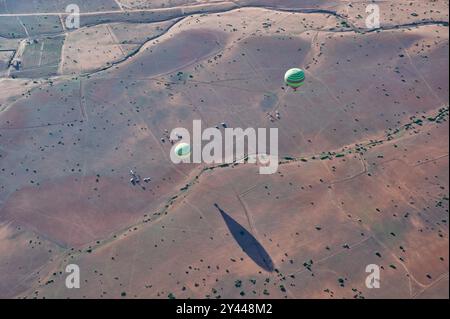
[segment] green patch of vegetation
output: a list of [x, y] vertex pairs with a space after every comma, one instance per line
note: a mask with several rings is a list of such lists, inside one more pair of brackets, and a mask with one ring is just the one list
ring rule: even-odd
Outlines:
[[169, 293], [168, 295], [168, 299], [176, 299], [175, 295], [173, 293]]

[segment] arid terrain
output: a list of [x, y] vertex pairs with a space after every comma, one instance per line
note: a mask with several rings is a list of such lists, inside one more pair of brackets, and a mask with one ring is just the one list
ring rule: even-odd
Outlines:
[[[380, 1], [380, 27], [366, 27], [367, 5], [373, 1], [251, 0], [218, 1], [199, 0], [0, 0], [0, 298], [449, 298], [449, 55], [448, 0]], [[192, 128], [192, 120], [200, 120], [206, 128], [226, 123], [229, 127], [279, 128], [279, 167], [277, 174], [260, 175], [256, 164], [173, 164], [169, 156], [172, 145], [166, 134], [176, 127]], [[295, 92], [283, 83], [284, 72], [292, 67], [304, 68], [306, 75], [305, 85]], [[81, 288], [69, 289], [65, 285], [69, 263], [80, 266]], [[366, 265], [380, 265], [380, 289], [366, 287]], [[80, 27], [66, 28], [66, 7], [70, 4], [80, 5]], [[130, 169], [148, 181], [130, 184]]]

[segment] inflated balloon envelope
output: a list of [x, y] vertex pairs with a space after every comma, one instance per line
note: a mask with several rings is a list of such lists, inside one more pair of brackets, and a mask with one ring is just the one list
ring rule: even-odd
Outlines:
[[297, 68], [292, 68], [285, 73], [285, 77], [284, 78], [285, 82], [288, 86], [294, 88], [292, 89], [296, 90], [304, 84], [305, 78], [305, 74], [304, 70]]

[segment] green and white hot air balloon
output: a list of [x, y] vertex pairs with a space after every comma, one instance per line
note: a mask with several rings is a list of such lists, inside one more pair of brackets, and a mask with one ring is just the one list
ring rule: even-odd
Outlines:
[[189, 157], [191, 153], [191, 148], [189, 144], [182, 142], [175, 146], [175, 148], [174, 151], [177, 156], [182, 159]]
[[286, 72], [284, 79], [286, 84], [290, 87], [291, 87], [295, 90], [296, 90], [304, 84], [305, 78], [305, 74], [304, 70], [297, 68], [292, 68]]

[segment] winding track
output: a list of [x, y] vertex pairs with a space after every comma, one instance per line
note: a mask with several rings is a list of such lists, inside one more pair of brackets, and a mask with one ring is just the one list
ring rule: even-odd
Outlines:
[[[342, 33], [352, 32], [361, 33], [367, 33], [405, 29], [416, 27], [433, 25], [442, 26], [449, 26], [448, 21], [438, 20], [424, 20], [410, 23], [393, 25], [380, 26], [379, 28], [367, 29], [362, 29], [357, 27], [344, 16], [332, 10], [312, 8], [281, 8], [270, 6], [260, 6], [254, 5], [242, 6], [232, 2], [221, 2], [212, 4], [209, 6], [219, 6], [224, 3], [235, 6], [233, 7], [221, 10], [219, 9], [207, 11], [200, 10], [187, 13], [182, 9], [180, 15], [164, 20], [165, 21], [175, 20], [174, 24], [165, 30], [160, 34], [145, 41], [140, 46], [130, 53], [117, 61], [110, 63], [109, 65], [94, 71], [78, 74], [82, 77], [91, 76], [112, 68], [117, 66], [123, 63], [137, 55], [151, 42], [162, 37], [168, 33], [176, 26], [186, 18], [198, 14], [226, 13], [245, 8], [252, 9], [262, 9], [287, 13], [320, 14], [335, 16], [338, 20], [345, 21], [349, 27], [337, 30], [333, 28], [332, 29], [316, 30], [315, 31]], [[80, 13], [80, 17], [106, 14], [129, 13], [152, 13], [160, 11], [168, 11], [187, 8], [204, 7], [204, 5], [196, 5], [192, 6], [187, 6], [157, 9], [148, 9], [116, 11], [105, 11]], [[54, 12], [50, 13], [9, 14], [0, 14], [0, 17], [41, 16], [50, 16], [48, 15], [58, 16], [62, 22], [62, 17], [68, 14], [64, 12]], [[45, 32], [34, 37], [55, 37], [67, 34], [75, 30], [65, 30], [63, 25], [63, 31], [49, 34]], [[99, 25], [114, 23], [114, 20], [106, 22], [101, 22], [84, 26], [76, 30], [87, 28]], [[50, 79], [72, 77], [65, 75], [50, 76]], [[164, 21], [154, 21], [154, 22], [143, 21], [133, 23], [155, 23]], [[63, 56], [63, 49], [61, 52]]]

